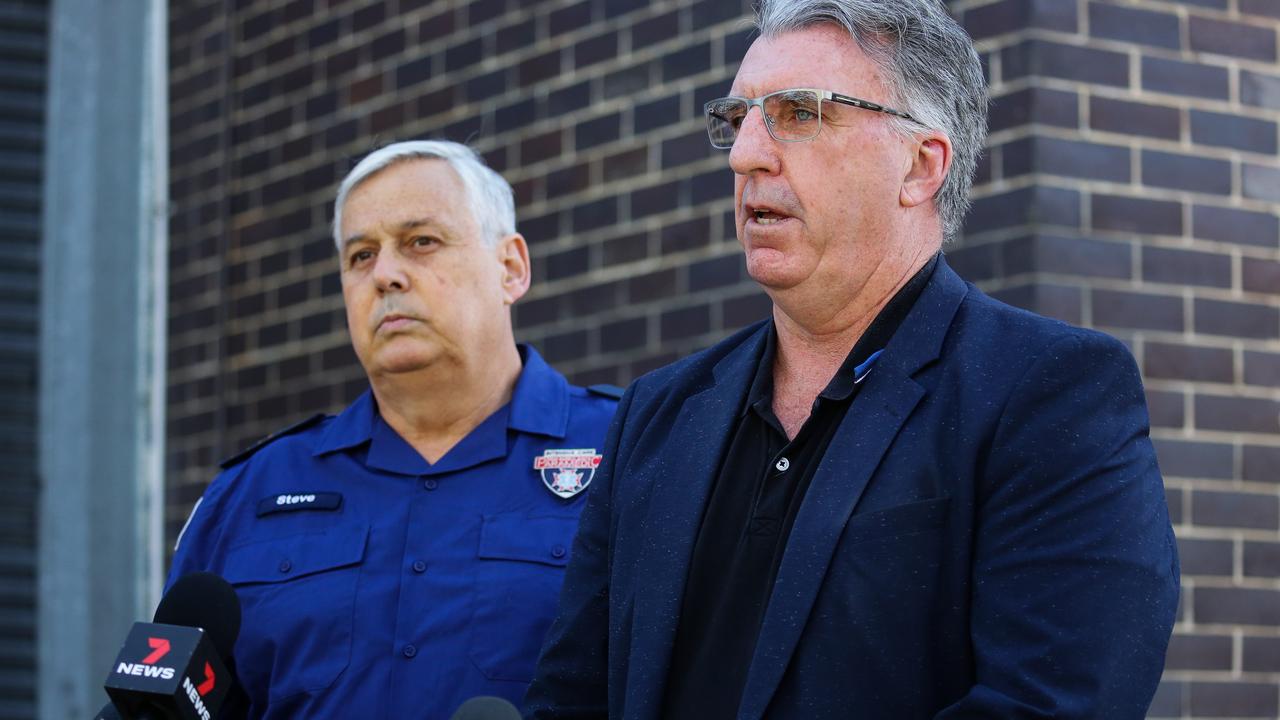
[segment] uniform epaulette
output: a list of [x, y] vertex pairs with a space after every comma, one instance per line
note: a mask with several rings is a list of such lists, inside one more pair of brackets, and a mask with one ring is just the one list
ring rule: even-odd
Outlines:
[[590, 392], [594, 394], [610, 398], [616, 400], [620, 400], [625, 392], [623, 388], [610, 384], [596, 384], [585, 388]]
[[266, 436], [248, 448], [222, 461], [219, 465], [222, 469], [227, 469], [242, 462], [267, 445], [278, 439], [298, 432], [315, 425], [327, 417], [324, 413], [317, 413], [305, 419]]

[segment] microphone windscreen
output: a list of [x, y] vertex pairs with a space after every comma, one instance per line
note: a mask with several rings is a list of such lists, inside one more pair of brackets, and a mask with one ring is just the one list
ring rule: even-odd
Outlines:
[[505, 699], [489, 696], [476, 696], [463, 703], [449, 720], [521, 720], [521, 716], [517, 708]]
[[239, 601], [232, 586], [220, 576], [205, 572], [184, 575], [176, 581], [160, 602], [155, 613], [154, 622], [166, 624], [203, 628], [220, 658], [226, 661], [230, 661], [241, 623], [241, 610]]

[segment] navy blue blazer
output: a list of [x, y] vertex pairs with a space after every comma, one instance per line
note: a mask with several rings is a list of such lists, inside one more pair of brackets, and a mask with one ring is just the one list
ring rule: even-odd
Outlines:
[[[794, 522], [754, 651], [739, 718], [941, 718], [1143, 718], [1158, 683], [1178, 601], [1179, 571], [1163, 486], [1150, 440], [1143, 389], [1133, 357], [1116, 339], [1015, 309], [988, 298], [942, 263], [881, 356], [832, 441]], [[764, 322], [633, 383], [619, 405], [580, 525], [559, 606], [526, 702], [531, 718], [658, 718], [692, 549], [710, 487], [745, 397], [768, 327]]]

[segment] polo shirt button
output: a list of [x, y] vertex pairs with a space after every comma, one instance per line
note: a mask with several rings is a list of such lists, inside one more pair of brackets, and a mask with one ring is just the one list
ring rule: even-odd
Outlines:
[[420, 574], [426, 571], [426, 563], [421, 560], [417, 560], [412, 564], [412, 568], [415, 572]]
[[403, 655], [407, 658], [412, 658], [417, 655], [417, 650], [415, 646], [411, 644], [404, 646], [402, 651]]
[[566, 554], [566, 549], [560, 545], [556, 545], [552, 547], [551, 553], [554, 558], [563, 558]]
[[435, 490], [438, 486], [438, 482], [434, 478], [430, 478], [425, 480], [423, 484], [425, 489], [429, 491]]
[[790, 466], [789, 458], [783, 457], [778, 460], [775, 467], [780, 472], [784, 472], [788, 470]]
[[289, 573], [292, 567], [291, 561], [286, 559], [281, 561], [278, 568], [281, 573]]

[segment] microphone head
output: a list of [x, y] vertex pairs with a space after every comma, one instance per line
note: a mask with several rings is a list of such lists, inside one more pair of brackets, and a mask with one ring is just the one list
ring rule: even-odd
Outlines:
[[449, 720], [521, 720], [521, 715], [517, 708], [505, 699], [491, 696], [477, 696], [466, 701], [455, 711]]
[[203, 628], [221, 659], [230, 660], [241, 625], [241, 610], [239, 601], [232, 586], [224, 579], [212, 573], [200, 572], [186, 575], [179, 578], [161, 600], [155, 613], [154, 622], [166, 624]]

